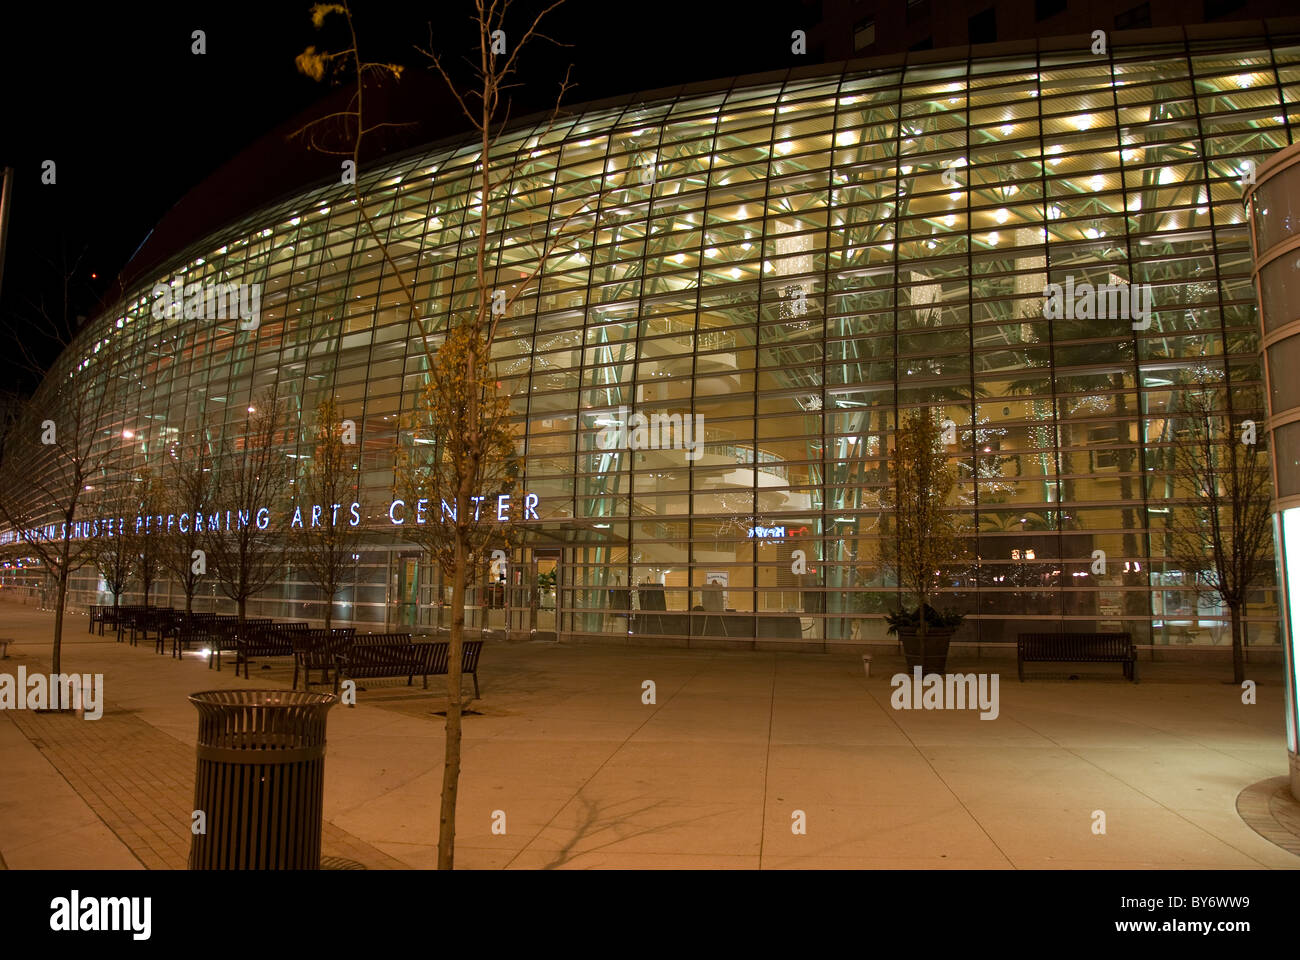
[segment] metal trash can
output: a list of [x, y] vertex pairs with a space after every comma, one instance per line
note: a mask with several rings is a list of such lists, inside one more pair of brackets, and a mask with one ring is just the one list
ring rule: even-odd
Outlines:
[[194, 811], [203, 811], [205, 831], [193, 833], [188, 869], [316, 869], [320, 868], [323, 809], [323, 782], [327, 710], [338, 702], [334, 695], [273, 690], [221, 690], [196, 693], [188, 698], [199, 712]]

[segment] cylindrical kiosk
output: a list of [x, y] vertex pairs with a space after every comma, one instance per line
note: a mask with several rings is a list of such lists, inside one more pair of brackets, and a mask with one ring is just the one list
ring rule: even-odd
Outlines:
[[188, 869], [316, 869], [320, 868], [323, 809], [323, 783], [327, 712], [338, 700], [333, 695], [272, 690], [223, 690], [195, 693], [188, 698], [199, 712], [193, 836]]

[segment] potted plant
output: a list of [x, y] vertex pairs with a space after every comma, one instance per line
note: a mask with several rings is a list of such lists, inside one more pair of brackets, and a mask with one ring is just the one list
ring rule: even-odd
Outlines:
[[538, 573], [537, 578], [537, 585], [540, 601], [539, 606], [544, 609], [554, 608], [554, 593], [556, 586], [556, 571], [552, 570]]
[[947, 611], [940, 612], [926, 603], [923, 628], [921, 609], [893, 611], [885, 617], [889, 625], [888, 634], [899, 636], [903, 647], [908, 671], [920, 664], [923, 675], [944, 673], [951, 639], [964, 619], [963, 614]]
[[893, 508], [894, 525], [893, 536], [883, 541], [888, 565], [892, 567], [904, 595], [915, 599], [915, 607], [896, 610], [888, 614], [889, 634], [899, 635], [909, 671], [920, 665], [924, 674], [944, 673], [951, 638], [965, 618], [956, 612], [939, 612], [929, 603], [939, 588], [941, 568], [964, 556], [958, 518], [946, 508], [957, 483], [944, 449], [942, 423], [928, 410], [916, 410], [907, 415], [897, 429], [891, 459], [893, 485], [887, 496]]

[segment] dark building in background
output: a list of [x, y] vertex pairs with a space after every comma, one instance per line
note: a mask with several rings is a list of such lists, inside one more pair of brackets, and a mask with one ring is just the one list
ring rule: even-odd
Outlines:
[[1029, 40], [1045, 36], [1085, 34], [1204, 23], [1254, 20], [1295, 14], [1297, 7], [1292, 0], [1040, 0], [822, 0], [809, 6], [810, 24], [808, 29], [810, 53], [828, 61], [967, 45]]

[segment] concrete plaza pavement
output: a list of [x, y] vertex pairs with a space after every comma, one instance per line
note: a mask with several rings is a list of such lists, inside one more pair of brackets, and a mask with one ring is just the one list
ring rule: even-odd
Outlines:
[[[1265, 839], [1242, 820], [1235, 803], [1244, 788], [1287, 773], [1280, 665], [1251, 664], [1259, 703], [1246, 706], [1227, 664], [1142, 663], [1142, 683], [1130, 685], [1110, 663], [1017, 683], [1013, 660], [956, 656], [949, 669], [1001, 673], [999, 717], [983, 721], [975, 710], [894, 710], [889, 676], [904, 669], [901, 658], [877, 652], [869, 680], [858, 656], [488, 641], [480, 668], [482, 695], [467, 718], [458, 817], [458, 868], [1296, 868], [1300, 858]], [[279, 661], [236, 679], [232, 658], [219, 674], [193, 653], [181, 661], [88, 632], [80, 609], [66, 619], [63, 670], [104, 674], [107, 704], [101, 720], [0, 711], [0, 863], [10, 868], [184, 868], [188, 851], [197, 716], [186, 695], [211, 688], [288, 687], [292, 669]], [[442, 764], [445, 678], [431, 678], [429, 692], [396, 681], [362, 681], [357, 707], [335, 706], [328, 717], [324, 856], [371, 869], [434, 867]], [[14, 639], [0, 673], [49, 671], [52, 613], [0, 600], [0, 636]], [[642, 703], [645, 680], [656, 682], [655, 704]], [[807, 833], [791, 832], [796, 811], [803, 811]], [[1105, 834], [1093, 832], [1096, 811], [1105, 812]], [[504, 813], [505, 835], [491, 832]]]

